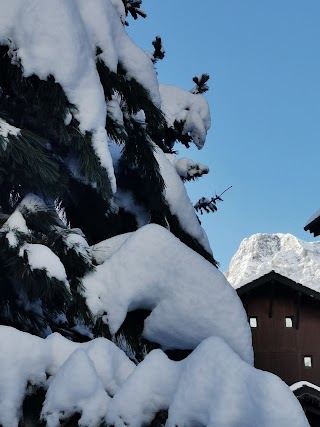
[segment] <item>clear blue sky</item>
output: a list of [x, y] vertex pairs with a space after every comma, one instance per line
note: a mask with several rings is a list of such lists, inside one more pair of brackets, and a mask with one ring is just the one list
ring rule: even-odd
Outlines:
[[314, 241], [313, 236], [303, 230], [306, 221], [320, 206], [319, 188], [320, 136], [320, 0], [314, 0], [201, 0], [197, 2], [178, 0], [144, 0], [142, 6], [149, 16], [144, 20], [130, 21], [129, 33], [138, 45], [148, 50], [152, 50], [151, 42], [157, 34], [161, 36], [167, 56], [157, 67], [160, 82], [175, 84], [189, 90], [193, 86], [192, 77], [205, 72], [210, 74], [210, 91], [206, 94], [211, 110], [212, 122], [205, 148], [199, 152], [195, 147], [186, 152], [177, 145], [180, 154], [209, 165], [211, 173], [188, 186], [188, 191], [193, 203], [203, 195], [208, 197], [232, 185], [232, 189], [226, 193], [217, 213], [200, 217], [207, 233], [216, 258], [220, 261], [222, 271], [226, 270], [242, 239], [256, 233], [290, 233], [304, 240]]

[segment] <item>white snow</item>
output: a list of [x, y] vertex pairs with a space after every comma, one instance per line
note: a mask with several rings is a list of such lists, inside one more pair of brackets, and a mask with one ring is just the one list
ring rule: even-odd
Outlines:
[[111, 2], [114, 7], [117, 11], [120, 17], [122, 23], [123, 23], [124, 25], [126, 16], [125, 9], [124, 5], [122, 1], [122, 0], [111, 0]]
[[2, 228], [3, 229], [9, 229], [16, 230], [22, 233], [29, 234], [29, 230], [26, 224], [26, 222], [24, 218], [19, 210], [15, 210], [10, 216], [4, 224]]
[[114, 397], [107, 413], [107, 424], [119, 427], [124, 427], [129, 424], [132, 427], [137, 427], [150, 424], [156, 413], [161, 409], [168, 409], [173, 398], [182, 368], [183, 362], [178, 363], [172, 361], [160, 350], [154, 350], [137, 366], [133, 372]]
[[110, 396], [113, 396], [121, 385], [133, 370], [135, 365], [130, 360], [115, 344], [108, 340], [103, 338], [97, 338], [84, 344], [75, 343], [70, 341], [58, 334], [54, 333], [47, 337], [45, 340], [51, 355], [51, 359], [49, 360], [47, 370], [50, 375], [55, 375], [61, 366], [76, 349], [80, 348], [86, 351], [92, 361], [105, 389]]
[[194, 425], [228, 427], [254, 427], [259, 426], [304, 427], [308, 426], [301, 406], [288, 387], [275, 375], [255, 369], [240, 358], [221, 338], [211, 337], [201, 343], [194, 352], [181, 362], [170, 361], [161, 350], [154, 350], [136, 367], [121, 350], [108, 340], [101, 338], [82, 344], [71, 342], [56, 333], [44, 339], [0, 325], [0, 341], [6, 344], [0, 353], [0, 423], [7, 427], [18, 427], [21, 406], [28, 384], [43, 387], [47, 393], [41, 415], [50, 427], [57, 427], [61, 421], [77, 413], [81, 415], [79, 426], [97, 427], [102, 420], [117, 427], [139, 427], [150, 422], [159, 410], [168, 410], [167, 426], [184, 425]]
[[109, 68], [112, 71], [116, 72], [118, 63], [122, 64], [130, 77], [135, 79], [143, 85], [148, 91], [153, 101], [156, 105], [160, 106], [160, 102], [159, 87], [156, 73], [151, 60], [146, 53], [133, 42], [126, 32], [118, 13], [123, 13], [119, 7], [119, 2], [107, 0], [94, 0], [94, 4], [85, 0], [78, 0], [77, 3], [89, 37], [90, 42], [94, 48], [98, 45], [103, 52], [98, 56]]
[[19, 415], [25, 392], [28, 383], [42, 385], [46, 380], [46, 365], [49, 354], [45, 345], [45, 341], [38, 337], [27, 334], [5, 326], [0, 326], [0, 341], [2, 345], [0, 356], [0, 424], [7, 427], [18, 427]]
[[81, 235], [77, 233], [72, 232], [67, 234], [64, 240], [68, 249], [72, 249], [75, 251], [84, 258], [87, 262], [87, 263], [91, 263], [91, 253], [90, 248], [85, 238]]
[[[116, 183], [116, 179], [114, 174], [113, 167], [112, 158], [108, 146], [108, 138], [106, 130], [104, 126], [100, 126], [93, 132], [92, 137], [92, 145], [96, 155], [100, 161], [101, 166], [107, 170], [111, 185], [113, 193], [115, 193], [117, 188]], [[112, 173], [109, 172], [112, 171]]]
[[32, 212], [36, 212], [40, 209], [45, 210], [49, 209], [47, 207], [41, 198], [36, 195], [32, 193], [28, 193], [22, 200], [19, 204], [18, 208], [20, 211], [24, 208], [25, 208]]
[[185, 122], [183, 130], [184, 134], [190, 133], [194, 143], [198, 149], [202, 148], [205, 142], [207, 130], [209, 129], [211, 124], [210, 113], [206, 98], [200, 94], [194, 94], [190, 92], [173, 85], [166, 85], [162, 84], [159, 86], [161, 99], [161, 108], [165, 116], [169, 126], [173, 126], [175, 120]]
[[84, 350], [80, 348], [73, 352], [67, 360], [61, 367], [50, 384], [47, 392], [41, 415], [46, 421], [48, 427], [60, 427], [60, 420], [66, 420], [76, 413], [82, 414], [79, 422], [79, 426], [96, 426], [100, 424], [105, 415], [108, 402], [110, 398], [104, 389], [103, 383], [99, 377], [92, 361]]
[[[0, 326], [0, 342], [4, 344], [0, 353], [0, 423], [6, 427], [18, 427], [20, 412], [26, 389], [28, 384], [49, 387], [45, 408], [43, 412], [44, 416], [55, 414], [64, 409], [76, 412], [79, 408], [83, 410], [84, 425], [92, 419], [92, 427], [96, 416], [103, 410], [104, 394], [102, 388], [111, 396], [114, 394], [134, 369], [134, 365], [121, 350], [116, 347], [112, 342], [101, 338], [82, 344], [74, 343], [55, 333], [44, 339], [22, 332], [10, 327]], [[76, 349], [81, 349], [81, 353], [74, 355]], [[54, 426], [55, 417], [52, 416], [51, 420]], [[51, 376], [47, 381], [47, 375]]]
[[97, 264], [102, 264], [114, 254], [126, 241], [132, 234], [130, 231], [129, 233], [125, 233], [105, 240], [98, 243], [90, 247], [91, 253], [94, 260]]
[[124, 123], [123, 117], [123, 113], [120, 107], [120, 98], [119, 100], [117, 96], [114, 96], [113, 99], [108, 101], [107, 104], [107, 108], [108, 116], [109, 116], [116, 122], [120, 125], [123, 125]]
[[292, 235], [279, 233], [277, 234], [256, 234], [243, 240], [240, 245], [238, 250], [231, 260], [228, 271], [225, 275], [230, 283], [236, 288], [238, 288], [268, 273], [273, 270], [278, 273], [292, 280], [316, 291], [320, 292], [320, 242], [305, 242]]
[[1, 118], [0, 119], [0, 135], [1, 143], [4, 149], [8, 148], [7, 147], [8, 135], [18, 136], [20, 133], [21, 131], [22, 130], [11, 125]]
[[115, 195], [114, 200], [117, 206], [134, 215], [138, 227], [142, 227], [150, 222], [150, 216], [147, 212], [144, 207], [136, 203], [133, 196], [131, 192], [122, 190], [118, 190]]
[[46, 269], [46, 275], [51, 278], [55, 278], [60, 281], [64, 282], [67, 287], [68, 287], [66, 272], [64, 266], [57, 255], [53, 253], [51, 249], [41, 244], [35, 244], [25, 243], [20, 247], [19, 252], [19, 256], [23, 257], [26, 253], [28, 258], [28, 263], [33, 271], [39, 269], [39, 270]]
[[204, 339], [212, 335], [221, 336], [247, 363], [253, 363], [250, 329], [247, 322], [247, 317], [239, 298], [220, 272], [202, 257], [183, 244], [164, 228], [154, 224], [150, 224], [131, 234], [122, 244], [103, 264], [96, 267], [96, 271], [85, 276], [83, 283], [87, 302], [94, 315], [105, 315], [111, 333], [115, 333], [124, 321], [128, 311], [139, 309], [150, 309], [152, 312], [145, 322], [143, 334], [147, 339], [158, 343], [164, 348], [176, 348], [191, 349], [195, 347]]
[[165, 183], [165, 187], [164, 194], [167, 202], [168, 202], [171, 213], [177, 216], [183, 229], [193, 237], [205, 248], [208, 253], [212, 254], [209, 242], [206, 234], [204, 230], [201, 226], [198, 219], [193, 206], [189, 198], [184, 185], [175, 168], [160, 148], [155, 146], [154, 149], [154, 155], [160, 167], [160, 171]]
[[8, 241], [9, 246], [12, 248], [17, 247], [19, 243], [16, 233], [12, 230], [7, 233], [6, 234], [6, 238]]
[[12, 248], [17, 246], [19, 242], [17, 237], [16, 232], [23, 233], [28, 235], [30, 232], [26, 224], [26, 222], [20, 211], [17, 208], [10, 216], [7, 220], [3, 225], [1, 229], [1, 232], [6, 232], [6, 237], [8, 241], [10, 247], [12, 247]]
[[[25, 78], [34, 74], [45, 80], [50, 74], [54, 76], [57, 82], [61, 84], [70, 102], [78, 108], [77, 118], [83, 131], [90, 131], [104, 125], [106, 107], [103, 92], [99, 80], [92, 51], [92, 47], [88, 32], [81, 18], [78, 2], [74, 1], [68, 2], [57, 0], [46, 2], [39, 0], [31, 0], [27, 4], [23, 1], [13, 1], [4, 0], [3, 5], [5, 13], [0, 21], [0, 38], [4, 45], [10, 36], [17, 46], [17, 58], [21, 60]], [[14, 11], [11, 20], [7, 13]]]
[[68, 110], [65, 117], [64, 122], [65, 126], [67, 126], [71, 123], [72, 119], [72, 115], [70, 110]]
[[209, 169], [207, 165], [202, 164], [185, 157], [181, 158], [178, 158], [172, 154], [166, 153], [165, 155], [170, 162], [175, 168], [179, 176], [183, 178], [191, 178], [195, 176], [200, 176], [209, 173]]
[[222, 339], [214, 337], [206, 340], [186, 359], [173, 400], [169, 409], [169, 415], [166, 427], [172, 427], [179, 425], [192, 425], [230, 427], [269, 427], [273, 426], [286, 427], [308, 426], [302, 408], [286, 384], [273, 374], [255, 369], [246, 363], [226, 345]]
[[[103, 50], [99, 57], [113, 72], [120, 61], [128, 73], [128, 78], [134, 78], [146, 88], [155, 104], [160, 106], [160, 97], [156, 73], [150, 59], [143, 50], [136, 46], [127, 34], [122, 21], [124, 11], [118, 0], [75, 0], [66, 2], [65, 0], [53, 0], [47, 3], [40, 0], [29, 0], [26, 4], [25, 0], [3, 0], [1, 4], [0, 29], [0, 43], [9, 45], [13, 63], [21, 62], [25, 78], [34, 74], [45, 81], [52, 74], [57, 82], [61, 85], [69, 100], [77, 108], [71, 112], [79, 122], [81, 132], [93, 132], [92, 144], [101, 164], [108, 172], [113, 191], [117, 191], [111, 158], [108, 148], [108, 139], [105, 127], [107, 108], [103, 90], [96, 67], [96, 46]], [[17, 135], [21, 130], [12, 127], [1, 119], [0, 126], [0, 136], [6, 137], [9, 133]]]
[[250, 427], [303, 427], [308, 426], [301, 406], [286, 384], [273, 374], [255, 369], [243, 361], [221, 338], [211, 337], [204, 341], [182, 362], [172, 362], [159, 350], [152, 351], [134, 371], [115, 396], [107, 413], [107, 422], [118, 427], [129, 425], [133, 427], [149, 424], [160, 409], [168, 409], [167, 427], [184, 426]]

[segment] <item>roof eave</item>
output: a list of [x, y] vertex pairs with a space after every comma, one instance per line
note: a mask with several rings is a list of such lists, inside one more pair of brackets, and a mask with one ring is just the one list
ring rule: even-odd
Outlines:
[[272, 270], [272, 271], [256, 279], [237, 289], [236, 290], [239, 296], [239, 297], [243, 296], [249, 292], [273, 280], [279, 283], [289, 287], [293, 289], [297, 292], [299, 292], [315, 299], [320, 300], [320, 293], [314, 290], [300, 284]]
[[305, 226], [304, 229], [305, 231], [309, 231], [310, 233], [314, 234], [314, 238], [315, 237], [319, 235], [320, 235], [320, 216], [319, 216]]

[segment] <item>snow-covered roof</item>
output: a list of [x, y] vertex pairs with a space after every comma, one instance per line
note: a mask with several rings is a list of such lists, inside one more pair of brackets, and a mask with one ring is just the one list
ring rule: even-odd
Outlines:
[[309, 231], [315, 235], [313, 236], [318, 236], [320, 233], [320, 209], [319, 209], [309, 218], [304, 228], [305, 231]]
[[272, 271], [262, 276], [257, 278], [252, 281], [241, 286], [237, 288], [237, 292], [240, 297], [249, 292], [265, 284], [274, 283], [277, 285], [284, 285], [298, 292], [302, 293], [311, 297], [315, 299], [320, 300], [320, 293], [290, 279], [274, 271]]
[[300, 381], [295, 383], [290, 386], [291, 391], [295, 391], [302, 388], [303, 387], [308, 387], [320, 392], [320, 387], [316, 385], [306, 381]]
[[310, 404], [318, 410], [320, 406], [320, 387], [312, 383], [305, 381], [300, 381], [290, 386], [291, 391], [292, 391], [299, 400], [302, 405], [304, 406], [303, 402], [304, 402], [309, 406]]
[[306, 224], [306, 227], [312, 223], [312, 222], [320, 217], [320, 210], [319, 208], [316, 212], [315, 211], [308, 220]]
[[237, 289], [273, 271], [305, 287], [320, 293], [320, 242], [306, 242], [301, 240], [290, 234], [279, 234], [256, 234], [243, 240], [238, 250], [231, 260], [228, 271], [224, 274], [233, 287]]

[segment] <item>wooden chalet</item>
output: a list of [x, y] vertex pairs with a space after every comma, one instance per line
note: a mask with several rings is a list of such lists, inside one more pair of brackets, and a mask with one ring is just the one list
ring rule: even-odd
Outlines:
[[253, 346], [255, 358], [255, 367], [275, 374], [285, 381], [289, 386], [296, 383], [306, 382], [316, 387], [310, 387], [295, 392], [306, 413], [311, 426], [320, 426], [320, 302], [320, 293], [279, 274], [271, 270], [271, 272], [238, 288], [237, 292], [242, 301], [247, 313], [252, 332]]

